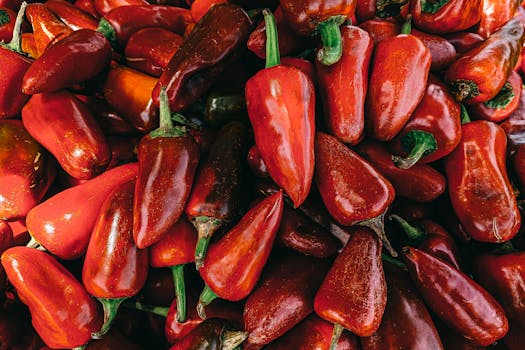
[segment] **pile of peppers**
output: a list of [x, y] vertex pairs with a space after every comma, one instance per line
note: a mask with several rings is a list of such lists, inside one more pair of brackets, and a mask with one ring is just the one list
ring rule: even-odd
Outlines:
[[0, 350], [84, 349], [142, 350], [454, 350], [520, 350], [525, 347], [525, 125], [525, 1], [511, 0], [53, 0], [26, 3], [19, 0], [0, 0]]

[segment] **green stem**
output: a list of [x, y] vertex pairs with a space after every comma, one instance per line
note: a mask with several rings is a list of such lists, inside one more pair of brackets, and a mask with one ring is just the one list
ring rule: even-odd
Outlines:
[[447, 4], [450, 0], [421, 0], [421, 11], [424, 13], [434, 14], [438, 12], [441, 8]]
[[409, 152], [408, 157], [392, 156], [393, 163], [400, 169], [408, 169], [415, 165], [421, 158], [437, 150], [437, 141], [432, 133], [419, 130], [412, 130], [403, 136], [401, 142], [405, 151]]
[[26, 247], [40, 250], [41, 246], [39, 242], [32, 236], [30, 236], [30, 240], [26, 245]]
[[342, 40], [340, 28], [341, 24], [346, 20], [346, 17], [340, 15], [331, 17], [327, 20], [318, 24], [316, 30], [320, 35], [323, 46], [318, 51], [317, 58], [320, 63], [326, 66], [332, 65], [338, 62], [342, 55]]
[[109, 330], [117, 314], [119, 307], [122, 303], [122, 302], [128, 298], [126, 297], [122, 298], [117, 298], [113, 299], [107, 298], [98, 298], [103, 307], [104, 315], [104, 322], [101, 328], [98, 332], [95, 332], [91, 334], [92, 339], [101, 339]]
[[169, 309], [168, 307], [155, 306], [139, 303], [141, 302], [135, 301], [137, 302], [125, 302], [123, 305], [124, 307], [138, 310], [152, 313], [163, 317], [167, 317]]
[[390, 256], [386, 254], [381, 254], [381, 256], [382, 260], [387, 262], [404, 270], [407, 270], [407, 268], [405, 264], [398, 260], [393, 258]]
[[263, 12], [265, 24], [266, 34], [266, 69], [280, 64], [280, 56], [277, 29], [274, 16], [269, 9], [264, 9]]
[[192, 223], [193, 223], [197, 230], [198, 234], [198, 239], [195, 251], [195, 263], [197, 270], [203, 266], [206, 253], [211, 239], [214, 233], [219, 229], [222, 224], [222, 221], [217, 219], [205, 216], [201, 216], [193, 219]]
[[171, 116], [172, 123], [174, 121], [181, 125], [186, 126], [192, 129], [200, 129], [200, 127], [196, 124], [191, 121], [181, 114], [179, 113], [172, 113]]
[[392, 220], [396, 221], [401, 227], [404, 231], [404, 232], [409, 238], [411, 240], [418, 242], [422, 241], [425, 238], [426, 234], [423, 230], [414, 226], [409, 223], [404, 219], [397, 215], [393, 214], [389, 216], [389, 219]]
[[26, 7], [27, 3], [23, 1], [17, 15], [14, 27], [12, 38], [8, 44], [3, 45], [1, 46], [5, 48], [23, 55], [26, 53], [22, 50], [21, 39], [21, 28]]
[[197, 306], [197, 310], [198, 314], [201, 319], [206, 319], [205, 308], [208, 305], [214, 300], [218, 298], [218, 297], [208, 285], [205, 285], [205, 286], [202, 292], [201, 292]]
[[406, 19], [406, 20], [403, 24], [401, 30], [401, 34], [410, 34], [412, 29], [412, 16], [413, 15], [409, 14]]
[[461, 106], [461, 112], [460, 116], [461, 120], [461, 124], [465, 124], [471, 122], [471, 121], [470, 117], [466, 108], [462, 103]]
[[246, 340], [248, 336], [248, 332], [238, 331], [229, 331], [227, 330], [223, 332], [221, 336], [222, 340], [222, 345], [221, 350], [234, 350]]
[[384, 230], [384, 219], [386, 214], [386, 210], [385, 212], [378, 216], [374, 218], [366, 220], [361, 221], [356, 224], [367, 227], [373, 230], [383, 243], [388, 252], [394, 257], [398, 257], [398, 253], [394, 249], [388, 239]]
[[2, 26], [5, 24], [9, 23], [11, 20], [8, 12], [4, 9], [0, 9], [0, 26]]
[[104, 35], [108, 40], [113, 48], [117, 48], [118, 45], [116, 32], [114, 28], [105, 18], [101, 18], [98, 25], [97, 31]]
[[186, 128], [181, 126], [175, 127], [173, 125], [171, 112], [169, 107], [169, 103], [167, 93], [165, 87], [162, 87], [159, 95], [160, 103], [159, 109], [160, 113], [160, 126], [156, 129], [151, 132], [150, 135], [152, 138], [161, 137], [180, 137], [186, 134]]
[[376, 15], [381, 18], [386, 18], [395, 16], [399, 15], [403, 6], [407, 4], [408, 0], [377, 0], [376, 7]]
[[336, 350], [341, 335], [344, 329], [343, 326], [337, 323], [335, 323], [333, 329], [329, 350]]
[[171, 267], [171, 269], [174, 281], [176, 301], [177, 307], [177, 320], [180, 324], [186, 321], [187, 313], [186, 292], [185, 287], [184, 268], [185, 264], [176, 265]]
[[484, 102], [484, 104], [487, 108], [498, 109], [503, 109], [507, 107], [511, 103], [515, 96], [514, 90], [512, 85], [508, 82], [506, 82], [501, 90], [499, 91], [497, 95], [488, 101]]
[[452, 94], [453, 94], [457, 101], [461, 102], [464, 100], [476, 97], [480, 94], [479, 88], [475, 81], [462, 79], [458, 79], [450, 82], [450, 86]]

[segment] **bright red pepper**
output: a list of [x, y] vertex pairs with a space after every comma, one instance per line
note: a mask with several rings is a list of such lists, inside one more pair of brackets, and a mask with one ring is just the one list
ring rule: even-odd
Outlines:
[[139, 172], [135, 190], [134, 207], [133, 237], [138, 247], [143, 249], [159, 241], [178, 220], [182, 213], [190, 193], [199, 159], [199, 149], [193, 138], [187, 131], [185, 127], [173, 127], [166, 93], [163, 89], [161, 94], [160, 127], [141, 139], [138, 149]]
[[508, 321], [502, 308], [490, 294], [466, 275], [458, 270], [450, 264], [421, 250], [405, 246], [403, 250], [403, 257], [411, 276], [424, 300], [431, 310], [454, 330], [458, 332], [466, 338], [472, 340], [478, 345], [487, 346], [502, 338], [508, 331]]
[[445, 81], [450, 85], [452, 92], [458, 101], [463, 101], [468, 104], [488, 101], [495, 96], [502, 89], [510, 74], [516, 65], [523, 45], [525, 41], [525, 29], [520, 18], [516, 18], [506, 23], [503, 27], [493, 34], [480, 45], [464, 54], [450, 66], [445, 73]]
[[413, 16], [415, 25], [422, 30], [429, 33], [436, 33], [440, 34], [458, 32], [471, 27], [480, 21], [482, 9], [482, 0], [441, 0], [437, 1], [415, 0], [411, 1], [410, 12]]
[[511, 72], [507, 81], [498, 94], [490, 100], [483, 103], [474, 104], [469, 106], [469, 115], [474, 119], [482, 119], [496, 122], [500, 122], [508, 118], [518, 109], [522, 90], [522, 80], [520, 76], [516, 71]]
[[[370, 229], [362, 227], [356, 227], [351, 230], [351, 238], [337, 258], [325, 278], [315, 297], [314, 308], [317, 315], [334, 324], [334, 334], [332, 338], [332, 344], [336, 344], [338, 338], [344, 328], [359, 336], [364, 337], [372, 335], [379, 328], [386, 304], [387, 292], [381, 257], [381, 242]], [[329, 349], [336, 349], [332, 345]]]
[[87, 291], [101, 302], [104, 310], [104, 324], [92, 337], [99, 340], [109, 329], [116, 315], [119, 306], [125, 299], [137, 294], [144, 285], [148, 271], [148, 250], [138, 250], [133, 240], [133, 195], [136, 181], [132, 180], [116, 187], [108, 196], [102, 205], [90, 239], [83, 265], [82, 280]]
[[62, 259], [69, 260], [77, 259], [85, 253], [94, 226], [101, 206], [109, 194], [119, 185], [133, 179], [137, 176], [137, 163], [131, 163], [111, 169], [96, 177], [80, 185], [62, 191], [31, 209], [26, 218], [27, 227], [33, 237], [49, 251]]
[[518, 231], [521, 222], [520, 215], [512, 188], [508, 178], [505, 166], [506, 144], [506, 135], [502, 128], [492, 122], [482, 121], [476, 121], [462, 125], [463, 134], [459, 145], [445, 160], [445, 169], [448, 181], [450, 199], [458, 218], [470, 237], [475, 240], [487, 242], [502, 242], [510, 240]]
[[400, 35], [383, 40], [376, 45], [372, 62], [365, 112], [368, 118], [369, 130], [372, 137], [380, 141], [387, 141], [396, 136], [407, 122], [424, 95], [431, 62], [431, 53], [419, 38], [410, 34], [409, 20], [403, 27]]
[[74, 348], [86, 344], [91, 338], [91, 333], [99, 329], [102, 322], [101, 312], [96, 303], [87, 293], [83, 287], [68, 270], [55, 260], [51, 255], [35, 249], [24, 247], [14, 247], [9, 249], [2, 254], [1, 261], [10, 281], [16, 289], [19, 297], [29, 308], [31, 312], [32, 324], [47, 345], [53, 348]]
[[399, 35], [401, 30], [401, 26], [395, 22], [379, 19], [371, 19], [359, 24], [359, 27], [367, 31], [375, 44], [386, 39]]
[[105, 16], [114, 9], [125, 6], [139, 6], [144, 5], [146, 6], [150, 4], [145, 0], [93, 0], [94, 7], [100, 16]]
[[519, 0], [483, 0], [482, 3], [481, 19], [477, 31], [483, 38], [487, 38], [507, 22], [515, 16], [519, 6]]
[[7, 42], [11, 41], [15, 26], [15, 23], [17, 14], [13, 10], [4, 7], [0, 7], [0, 41]]
[[55, 164], [40, 144], [35, 141], [25, 129], [20, 120], [0, 120], [0, 199], [0, 219], [7, 220], [22, 218], [42, 199], [55, 177]]
[[303, 58], [297, 57], [281, 57], [281, 65], [285, 66], [294, 67], [300, 70], [308, 76], [312, 82], [315, 87], [317, 82], [314, 64], [308, 60]]
[[74, 5], [64, 0], [46, 0], [45, 6], [49, 9], [64, 23], [70, 28], [75, 31], [81, 29], [89, 29], [96, 30], [98, 26], [98, 21], [94, 17], [87, 13], [83, 11]]
[[417, 164], [409, 169], [401, 169], [396, 166], [392, 160], [392, 155], [384, 145], [378, 142], [371, 140], [366, 140], [358, 145], [357, 152], [363, 157], [384, 176], [390, 181], [395, 190], [396, 194], [413, 200], [419, 202], [431, 202], [444, 193], [446, 186], [446, 180], [442, 174], [428, 165]]
[[27, 131], [42, 145], [55, 156], [59, 163], [66, 172], [77, 179], [86, 180], [95, 176], [104, 170], [109, 163], [111, 154], [108, 143], [94, 117], [90, 112], [89, 107], [66, 90], [57, 92], [33, 95], [22, 111], [22, 120]]
[[205, 318], [204, 307], [217, 297], [232, 301], [238, 301], [248, 296], [255, 286], [259, 278], [270, 253], [281, 219], [283, 207], [283, 199], [282, 190], [265, 199], [250, 209], [232, 229], [216, 243], [210, 246], [203, 266], [198, 271], [207, 285], [201, 294], [197, 308], [201, 317]]
[[126, 44], [125, 51], [126, 61], [128, 66], [153, 76], [160, 77], [162, 73], [175, 53], [179, 48], [184, 40], [182, 36], [162, 28], [144, 28], [132, 34]]
[[212, 318], [201, 323], [185, 337], [180, 341], [174, 344], [169, 350], [207, 349], [214, 350], [234, 350], [248, 337], [246, 332], [231, 330], [231, 327], [227, 321], [217, 318]]
[[190, 11], [194, 22], [198, 22], [213, 6], [224, 3], [227, 3], [227, 0], [195, 0], [191, 5]]
[[315, 102], [315, 94], [313, 84], [306, 74], [297, 68], [280, 65], [277, 37], [273, 17], [270, 12], [265, 12], [265, 18], [268, 35], [267, 45], [269, 46], [266, 69], [261, 70], [246, 83], [246, 96], [248, 112], [254, 132], [256, 144], [272, 178], [291, 198], [295, 207], [300, 206], [307, 196], [309, 192], [313, 175], [314, 165]]
[[373, 41], [365, 30], [352, 26], [344, 26], [341, 30], [342, 42], [342, 57], [337, 63], [327, 67], [316, 60], [317, 77], [323, 102], [325, 119], [328, 130], [342, 142], [353, 145], [358, 143], [361, 139], [364, 128], [364, 110], [366, 95], [368, 87], [368, 73], [373, 47]]
[[392, 265], [387, 262], [384, 266], [387, 286], [387, 302], [385, 311], [378, 331], [369, 337], [361, 338], [362, 350], [387, 350], [410, 349], [427, 349], [442, 350], [444, 349], [431, 317], [424, 303], [420, 298], [407, 273], [399, 268]]
[[50, 47], [31, 65], [25, 74], [22, 87], [22, 91], [27, 94], [34, 94], [44, 92], [50, 92], [59, 90], [73, 84], [85, 81], [95, 76], [99, 73], [109, 64], [111, 57], [111, 47], [109, 43], [101, 33], [88, 29], [82, 29], [74, 32], [65, 38]]
[[394, 188], [388, 181], [367, 162], [332, 136], [318, 132], [315, 139], [315, 152], [317, 157], [315, 167], [315, 180], [323, 201], [331, 216], [340, 224], [346, 226], [358, 224], [371, 227], [381, 239], [392, 255], [397, 255], [388, 242], [383, 227], [384, 215], [394, 198]]
[[461, 113], [460, 106], [449, 92], [446, 86], [437, 78], [430, 74], [424, 96], [407, 123], [389, 145], [395, 155], [401, 155], [394, 158], [394, 163], [401, 168], [406, 169], [417, 163], [429, 163], [444, 157], [454, 150], [460, 141], [461, 135]]

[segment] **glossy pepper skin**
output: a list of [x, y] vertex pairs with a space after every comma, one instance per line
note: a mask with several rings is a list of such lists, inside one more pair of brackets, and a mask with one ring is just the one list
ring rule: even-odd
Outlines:
[[100, 16], [106, 16], [110, 11], [119, 7], [128, 6], [137, 6], [150, 5], [146, 0], [93, 0], [93, 4], [95, 9]]
[[440, 34], [458, 32], [473, 26], [480, 21], [482, 9], [482, 0], [444, 0], [433, 2], [422, 0], [411, 1], [410, 12], [412, 14], [416, 27], [426, 32]]
[[387, 350], [410, 349], [428, 349], [443, 350], [444, 348], [432, 319], [425, 305], [419, 296], [407, 273], [394, 265], [387, 263], [384, 265], [387, 288], [387, 302], [385, 312], [378, 330], [374, 334], [369, 337], [361, 338], [362, 350]]
[[251, 19], [243, 9], [233, 4], [220, 4], [212, 8], [195, 26], [180, 48], [171, 59], [166, 69], [162, 75], [152, 94], [153, 99], [158, 106], [159, 102], [159, 94], [162, 87], [166, 87], [171, 109], [176, 112], [182, 111], [188, 107], [204, 94], [210, 87], [216, 77], [222, 73], [227, 65], [237, 59], [241, 49], [245, 45], [253, 25]]
[[14, 247], [9, 249], [2, 254], [1, 261], [10, 281], [16, 289], [19, 297], [30, 309], [33, 326], [48, 346], [55, 348], [73, 348], [86, 344], [91, 338], [91, 333], [97, 330], [101, 326], [102, 316], [96, 302], [89, 296], [83, 287], [68, 270], [58, 263], [51, 255], [35, 249], [24, 247]]
[[446, 36], [447, 40], [454, 46], [458, 55], [461, 55], [473, 49], [483, 42], [485, 39], [478, 34], [469, 32], [460, 32], [456, 33], [450, 34]]
[[99, 213], [100, 208], [107, 197], [118, 185], [133, 179], [137, 176], [137, 163], [131, 163], [111, 169], [96, 177], [80, 185], [62, 191], [33, 208], [28, 214], [26, 220], [27, 227], [32, 236], [51, 253], [65, 260], [72, 260], [78, 258], [84, 254], [88, 246], [91, 234]]
[[17, 14], [12, 10], [8, 8], [0, 7], [0, 41], [7, 42], [11, 41]]
[[516, 71], [511, 72], [507, 81], [503, 87], [494, 98], [483, 103], [474, 104], [469, 106], [469, 115], [474, 119], [482, 119], [496, 122], [500, 122], [508, 118], [518, 109], [522, 90], [522, 80], [520, 76]]
[[381, 19], [372, 19], [366, 21], [359, 24], [359, 27], [367, 31], [370, 36], [374, 42], [376, 44], [383, 40], [399, 35], [401, 30], [401, 26], [397, 23]]
[[244, 308], [244, 328], [249, 334], [244, 346], [245, 350], [261, 349], [265, 345], [286, 333], [310, 314], [313, 310], [313, 302], [316, 292], [329, 268], [328, 261], [305, 257], [298, 254], [287, 254], [283, 257], [270, 262], [257, 286], [247, 299]]
[[18, 120], [0, 120], [0, 174], [0, 196], [4, 199], [0, 204], [0, 220], [10, 220], [25, 217], [30, 210], [42, 199], [55, 177], [55, 165], [41, 145], [37, 143], [24, 128], [22, 122]]
[[323, 103], [326, 123], [328, 130], [342, 142], [353, 145], [360, 141], [364, 128], [364, 108], [368, 84], [368, 73], [373, 47], [373, 41], [365, 30], [352, 26], [344, 26], [341, 31], [343, 51], [341, 59], [336, 63], [330, 66], [326, 66], [316, 61], [317, 78]]
[[100, 15], [95, 8], [94, 1], [92, 0], [75, 0], [73, 3], [75, 7], [77, 7], [83, 11], [89, 14], [93, 17], [97, 19], [100, 19]]
[[483, 38], [487, 38], [507, 22], [513, 18], [517, 11], [520, 4], [520, 0], [483, 0], [482, 3], [481, 19], [477, 31]]
[[52, 92], [89, 79], [95, 76], [99, 73], [109, 64], [111, 57], [111, 46], [105, 37], [101, 34], [95, 31], [88, 29], [81, 29], [74, 32], [45, 51], [29, 68], [25, 74], [22, 87], [22, 91], [27, 94], [34, 94], [44, 92]]
[[22, 120], [27, 131], [55, 157], [66, 172], [77, 179], [84, 180], [90, 179], [104, 170], [109, 163], [111, 154], [108, 143], [94, 117], [86, 104], [79, 100], [69, 92], [65, 90], [57, 92], [33, 95], [22, 111]]
[[445, 169], [448, 181], [450, 199], [453, 207], [463, 227], [472, 239], [485, 242], [502, 242], [510, 240], [518, 232], [521, 222], [520, 215], [505, 166], [506, 144], [506, 135], [502, 128], [492, 122], [482, 121], [475, 121], [462, 126], [463, 135], [459, 145], [445, 160]]
[[420, 39], [413, 35], [405, 33], [410, 30], [402, 30], [402, 34], [384, 40], [378, 43], [375, 48], [370, 70], [370, 78], [365, 112], [370, 135], [378, 141], [388, 141], [396, 136], [407, 122], [424, 95], [426, 85], [431, 64], [431, 56], [430, 52]]
[[[416, 248], [406, 247], [403, 250], [403, 257], [412, 278], [427, 305], [451, 328], [478, 345], [487, 346], [502, 338], [508, 331], [508, 321], [502, 308], [492, 296], [474, 281], [448, 263]], [[471, 302], [465, 303], [466, 299]]]
[[449, 66], [456, 58], [457, 54], [455, 49], [453, 45], [443, 37], [436, 35], [429, 34], [415, 29], [410, 33], [420, 39], [423, 43], [429, 50], [432, 58], [431, 69], [432, 72], [439, 72]]
[[82, 280], [87, 292], [98, 299], [104, 307], [104, 325], [93, 337], [98, 340], [108, 331], [115, 316], [119, 305], [125, 299], [135, 295], [141, 290], [145, 283], [148, 272], [148, 251], [138, 249], [133, 240], [133, 195], [136, 181], [132, 180], [118, 186], [108, 196], [102, 205], [89, 242], [84, 261], [82, 272]]
[[463, 101], [468, 104], [488, 101], [496, 95], [504, 85], [517, 62], [523, 45], [525, 41], [525, 30], [520, 18], [515, 18], [506, 23], [503, 27], [493, 34], [480, 45], [464, 54], [450, 66], [445, 73], [445, 81], [450, 85], [452, 92], [458, 101]]
[[159, 118], [158, 111], [151, 98], [151, 93], [154, 87], [157, 83], [157, 79], [133, 69], [122, 66], [111, 67], [103, 87], [103, 92], [106, 102], [130, 124], [137, 130], [144, 133], [150, 132], [158, 126]]
[[461, 138], [461, 113], [460, 106], [442, 82], [434, 76], [430, 74], [423, 98], [400, 133], [388, 144], [390, 148], [397, 157], [393, 161], [401, 168], [411, 167], [415, 162], [422, 163], [429, 163], [442, 158], [452, 152], [459, 143]]
[[75, 31], [81, 29], [89, 29], [96, 30], [98, 26], [98, 21], [91, 15], [83, 11], [74, 5], [64, 0], [47, 0], [44, 5], [51, 10], [58, 18], [70, 28]]
[[[6, 221], [0, 219], [0, 255], [9, 248], [14, 247], [15, 243], [13, 236], [13, 232], [11, 228]], [[6, 290], [8, 286], [7, 281], [7, 277], [3, 267], [0, 267], [0, 293], [3, 296], [0, 296], [0, 302], [3, 303], [4, 299], [3, 295]], [[2, 340], [1, 334], [0, 336], [0, 340]], [[0, 335], [2, 332], [0, 330]]]
[[227, 0], [195, 0], [191, 5], [190, 11], [194, 22], [198, 22], [213, 6], [223, 3], [227, 3]]
[[518, 178], [522, 189], [525, 188], [525, 145], [522, 144], [517, 147], [517, 150], [513, 158], [514, 171]]
[[132, 34], [126, 44], [125, 53], [127, 65], [132, 68], [156, 77], [160, 77], [172, 57], [179, 48], [184, 40], [183, 37], [168, 30], [161, 28], [144, 28]]
[[373, 231], [364, 227], [353, 227], [351, 231], [351, 238], [336, 259], [316, 294], [314, 304], [315, 313], [327, 321], [335, 324], [335, 327], [342, 327], [361, 337], [370, 336], [378, 329], [385, 309], [386, 301], [386, 286], [381, 257], [382, 242], [375, 236]]
[[413, 200], [419, 202], [431, 202], [444, 193], [446, 186], [446, 180], [444, 176], [436, 170], [427, 165], [417, 164], [409, 169], [401, 169], [396, 166], [392, 160], [392, 155], [384, 145], [378, 142], [371, 140], [367, 140], [358, 144], [357, 152], [364, 158], [380, 173], [389, 180], [395, 190], [396, 194]]
[[525, 142], [525, 89], [522, 89], [520, 99], [517, 110], [507, 119], [501, 123], [499, 125], [504, 129], [508, 139], [510, 149], [514, 149]]
[[200, 324], [185, 337], [180, 341], [173, 345], [169, 350], [197, 350], [201, 349], [214, 350], [234, 350], [243, 342], [247, 335], [246, 332], [232, 331], [228, 321], [216, 318], [212, 318], [204, 321]]

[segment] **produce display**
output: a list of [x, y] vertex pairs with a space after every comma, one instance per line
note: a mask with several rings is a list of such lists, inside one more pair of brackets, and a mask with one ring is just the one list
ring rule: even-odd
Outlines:
[[99, 350], [525, 350], [525, 118], [525, 0], [501, 0], [41, 0], [45, 1], [0, 0], [0, 350], [90, 349]]

